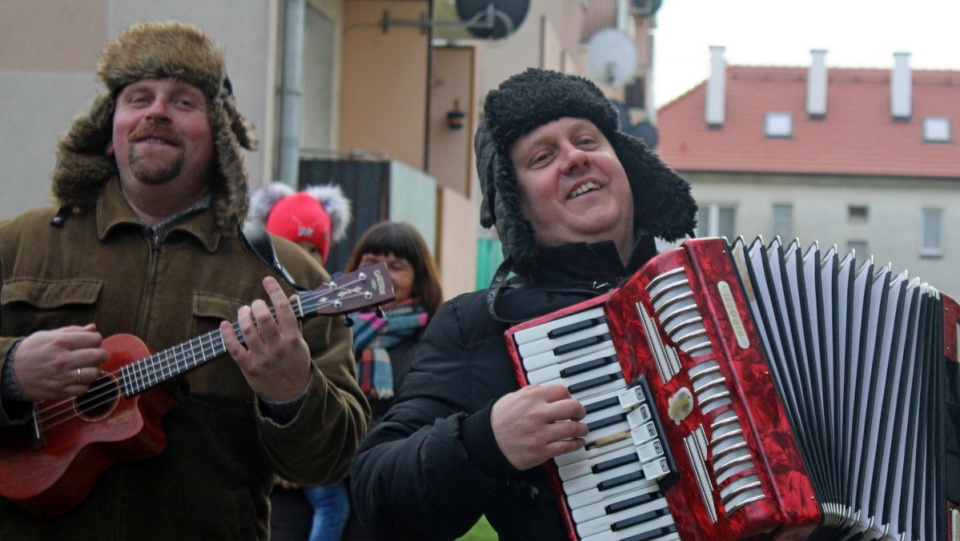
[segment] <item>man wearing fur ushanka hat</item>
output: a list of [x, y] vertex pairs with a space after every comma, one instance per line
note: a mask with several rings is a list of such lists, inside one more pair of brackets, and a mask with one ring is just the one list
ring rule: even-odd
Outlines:
[[555, 489], [545, 465], [550, 458], [585, 447], [584, 408], [563, 384], [530, 385], [521, 389], [503, 335], [511, 325], [551, 313], [612, 290], [656, 254], [655, 236], [674, 241], [694, 231], [697, 208], [688, 184], [637, 139], [619, 131], [617, 112], [597, 86], [584, 78], [533, 68], [507, 80], [486, 96], [483, 121], [476, 134], [477, 168], [483, 187], [481, 225], [497, 227], [506, 258], [488, 290], [462, 295], [446, 303], [430, 322], [397, 402], [362, 443], [351, 469], [352, 504], [359, 519], [381, 539], [455, 539], [484, 515], [503, 540], [527, 541], [569, 539]]
[[[269, 494], [275, 475], [310, 485], [334, 484], [344, 477], [370, 412], [353, 376], [351, 336], [341, 316], [317, 316], [300, 323], [291, 306], [292, 285], [278, 282], [257, 255], [244, 247], [238, 228], [248, 212], [247, 181], [240, 150], [256, 146], [251, 126], [240, 115], [226, 73], [224, 53], [201, 29], [187, 24], [147, 22], [127, 28], [103, 53], [97, 75], [107, 88], [73, 124], [60, 142], [52, 185], [57, 207], [33, 210], [0, 225], [0, 432], [0, 539], [269, 539]], [[290, 241], [273, 237], [276, 258], [297, 284], [315, 290], [331, 280], [319, 263]]]

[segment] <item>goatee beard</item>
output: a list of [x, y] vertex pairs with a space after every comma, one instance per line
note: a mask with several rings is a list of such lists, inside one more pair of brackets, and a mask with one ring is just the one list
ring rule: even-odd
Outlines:
[[[183, 153], [178, 153], [172, 157], [164, 159], [157, 156], [141, 155], [134, 148], [130, 148], [128, 156], [131, 171], [135, 177], [145, 184], [161, 184], [176, 178], [182, 171], [184, 160]], [[146, 154], [151, 154], [148, 150]]]

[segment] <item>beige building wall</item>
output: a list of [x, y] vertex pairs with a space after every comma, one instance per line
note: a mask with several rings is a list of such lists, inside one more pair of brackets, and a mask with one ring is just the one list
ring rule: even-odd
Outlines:
[[[436, 257], [441, 270], [442, 285], [447, 295], [474, 290], [477, 258], [477, 243], [476, 239], [477, 207], [472, 201], [471, 181], [474, 168], [472, 140], [475, 129], [475, 112], [472, 106], [475, 92], [475, 49], [468, 47], [435, 47], [433, 51], [430, 122], [429, 161], [428, 170], [441, 187], [438, 214], [438, 230], [443, 232], [438, 240]], [[448, 113], [455, 110], [463, 113], [463, 127], [451, 128], [448, 121]]]
[[[175, 19], [200, 25], [225, 47], [228, 69], [241, 111], [258, 127], [257, 134], [262, 140], [274, 94], [274, 44], [279, 0], [153, 0], [146, 2], [123, 0], [3, 0], [0, 4], [0, 92], [4, 122], [0, 127], [0, 177], [3, 189], [0, 199], [0, 220], [14, 217], [24, 210], [49, 204], [49, 176], [55, 164], [55, 147], [60, 136], [67, 130], [75, 116], [86, 111], [93, 99], [103, 88], [95, 79], [95, 70], [100, 52], [125, 27], [138, 21]], [[253, 184], [259, 184], [265, 176], [263, 153], [246, 154], [246, 163]]]

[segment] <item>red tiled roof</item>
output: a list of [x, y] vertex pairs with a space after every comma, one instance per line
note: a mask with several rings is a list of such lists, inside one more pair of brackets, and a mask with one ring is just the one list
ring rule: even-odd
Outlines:
[[[658, 116], [659, 143], [656, 150], [666, 163], [680, 171], [754, 172], [889, 176], [960, 177], [960, 90], [960, 72], [912, 70], [912, 117], [908, 120], [894, 120], [890, 113], [890, 70], [870, 69], [828, 68], [827, 114], [820, 119], [811, 119], [806, 112], [807, 68], [727, 66], [725, 121], [723, 128], [708, 128], [705, 122], [706, 81], [659, 109]], [[948, 143], [923, 142], [923, 117], [945, 117], [950, 119], [953, 141]], [[793, 136], [789, 138], [766, 138], [764, 130], [765, 115], [769, 112], [790, 112], [793, 117]]]

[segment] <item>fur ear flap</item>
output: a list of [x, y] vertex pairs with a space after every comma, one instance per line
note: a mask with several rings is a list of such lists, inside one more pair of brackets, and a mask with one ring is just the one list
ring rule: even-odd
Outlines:
[[488, 228], [494, 225], [496, 220], [496, 186], [494, 182], [494, 171], [493, 164], [497, 149], [491, 133], [488, 128], [485, 118], [480, 123], [474, 138], [474, 145], [476, 157], [476, 167], [483, 191], [480, 213], [480, 222], [483, 227]]
[[670, 242], [683, 238], [695, 231], [698, 207], [692, 196], [690, 186], [684, 179], [649, 150], [641, 139], [620, 132], [610, 141], [627, 174], [634, 197], [635, 223], [652, 235]]
[[82, 211], [93, 207], [100, 187], [117, 174], [116, 160], [106, 154], [112, 139], [112, 119], [114, 104], [112, 96], [105, 93], [96, 97], [88, 113], [76, 117], [71, 127], [61, 139], [58, 145], [56, 167], [52, 174], [52, 195], [59, 206], [68, 206], [78, 211]]

